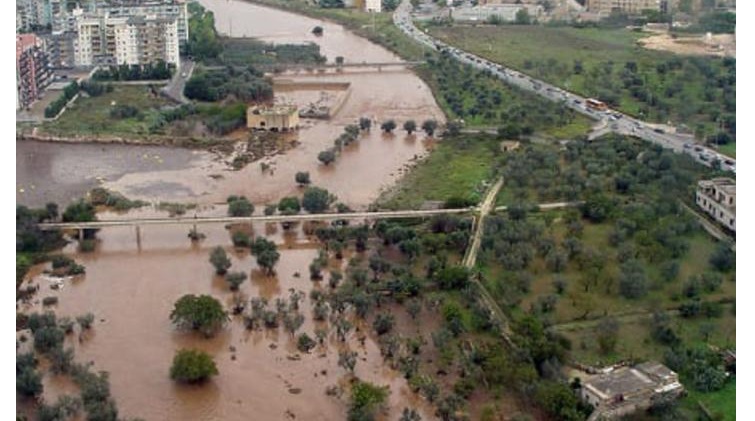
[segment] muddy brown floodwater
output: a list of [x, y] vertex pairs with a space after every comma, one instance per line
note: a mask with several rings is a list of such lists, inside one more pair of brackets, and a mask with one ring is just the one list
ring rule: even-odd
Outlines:
[[[299, 331], [315, 337], [309, 292], [320, 285], [309, 280], [307, 266], [317, 254], [317, 245], [298, 229], [286, 233], [279, 227], [261, 224], [253, 227], [254, 233], [267, 235], [278, 244], [281, 255], [274, 277], [267, 277], [258, 269], [254, 257], [231, 248], [229, 232], [222, 225], [202, 226], [199, 230], [208, 236], [199, 244], [189, 242], [184, 228], [156, 226], [142, 230], [141, 247], [137, 247], [133, 228], [119, 227], [100, 231], [96, 252], [78, 254], [73, 243], [64, 250], [87, 268], [83, 279], [68, 282], [55, 292], [46, 280], [37, 276], [32, 281], [41, 287], [35, 303], [20, 306], [22, 312], [41, 311], [39, 300], [45, 296], [58, 295], [59, 303], [54, 309], [59, 317], [74, 317], [91, 311], [97, 316], [92, 333], [79, 342], [78, 331], [66, 339], [66, 346], [74, 347], [77, 362], [94, 361], [94, 369], [110, 371], [111, 388], [123, 415], [151, 420], [283, 420], [294, 416], [300, 420], [332, 420], [345, 418], [347, 395], [341, 399], [325, 396], [326, 387], [343, 383], [347, 378], [345, 370], [337, 366], [338, 349], [344, 345], [337, 341], [333, 328], [326, 344], [307, 354], [298, 353], [293, 340], [284, 329], [247, 331], [241, 319], [234, 317], [226, 329], [214, 338], [206, 339], [189, 332], [177, 331], [168, 320], [173, 304], [183, 294], [211, 294], [230, 307], [234, 296], [222, 279], [216, 276], [208, 260], [211, 248], [220, 244], [226, 248], [233, 261], [232, 270], [246, 272], [252, 278], [241, 285], [239, 294], [247, 300], [255, 296], [265, 297], [272, 303], [277, 297], [288, 298], [290, 288], [305, 293], [300, 310], [307, 320]], [[416, 407], [423, 413], [423, 419], [432, 419], [427, 404], [412, 393], [400, 373], [385, 366], [374, 338], [368, 337], [361, 345], [354, 330], [346, 345], [359, 353], [356, 376], [378, 384], [391, 386], [389, 419], [397, 419], [403, 407]], [[174, 352], [180, 348], [197, 348], [212, 354], [221, 373], [204, 386], [175, 385], [168, 375]], [[62, 393], [75, 393], [75, 387], [48, 374], [45, 378], [45, 397], [50, 400]], [[331, 268], [347, 264], [331, 259]], [[370, 326], [363, 326], [361, 331], [369, 334]], [[300, 361], [288, 358], [299, 354]]]
[[[67, 201], [99, 183], [135, 199], [207, 204], [221, 202], [230, 194], [244, 194], [257, 203], [273, 202], [298, 192], [293, 178], [297, 171], [309, 171], [314, 183], [329, 190], [353, 208], [364, 208], [378, 196], [382, 188], [391, 186], [411, 162], [426, 154], [430, 142], [421, 131], [409, 137], [400, 127], [405, 120], [414, 119], [419, 124], [427, 118], [445, 120], [429, 88], [410, 69], [393, 67], [380, 70], [359, 68], [335, 74], [286, 74], [285, 79], [348, 82], [352, 85], [348, 97], [338, 113], [329, 120], [307, 120], [297, 135], [300, 145], [284, 154], [268, 159], [272, 171], [263, 173], [256, 162], [239, 171], [230, 171], [227, 166], [208, 153], [169, 148], [140, 147], [140, 153], [131, 154], [122, 152], [138, 148], [131, 146], [109, 145], [58, 145], [42, 148], [33, 143], [17, 141], [17, 203], [37, 206], [46, 200]], [[232, 25], [232, 36], [252, 36], [269, 42], [286, 43], [316, 42], [330, 62], [343, 55], [345, 62], [399, 62], [399, 58], [392, 53], [334, 24], [239, 1], [219, 0], [202, 0], [203, 4], [214, 12], [219, 32], [227, 34]], [[317, 153], [333, 146], [333, 142], [347, 124], [355, 123], [361, 117], [373, 118], [373, 129], [343, 151], [336, 163], [326, 167], [317, 162]], [[389, 118], [395, 119], [399, 127], [392, 135], [384, 135], [378, 125]], [[324, 27], [324, 36], [316, 37], [310, 31], [317, 25]], [[151, 163], [141, 157], [158, 156]]]
[[[168, 318], [174, 302], [185, 293], [210, 294], [229, 305], [234, 297], [222, 279], [215, 276], [208, 260], [211, 247], [222, 245], [232, 254], [233, 269], [252, 275], [239, 291], [247, 301], [250, 297], [287, 298], [292, 287], [307, 294], [319, 285], [308, 280], [308, 266], [317, 253], [317, 246], [298, 229], [284, 236], [280, 228], [255, 224], [254, 233], [267, 235], [278, 244], [281, 254], [276, 277], [266, 277], [258, 270], [253, 255], [234, 252], [225, 226], [200, 226], [208, 238], [196, 245], [187, 240], [187, 227], [151, 226], [143, 229], [139, 247], [133, 228], [120, 227], [101, 230], [96, 251], [80, 254], [72, 243], [64, 251], [86, 266], [87, 274], [54, 292], [44, 279], [32, 275], [32, 282], [42, 285], [35, 303], [21, 306], [20, 311], [41, 311], [41, 298], [57, 294], [60, 303], [54, 308], [59, 317], [93, 312], [97, 317], [92, 333], [79, 342], [76, 333], [65, 342], [75, 348], [77, 362], [94, 361], [94, 369], [110, 371], [111, 386], [122, 416], [159, 420], [332, 420], [345, 418], [347, 397], [326, 397], [325, 387], [345, 382], [346, 372], [337, 365], [339, 344], [334, 338], [297, 360], [294, 341], [283, 329], [247, 331], [236, 317], [216, 338], [206, 339], [174, 329]], [[389, 136], [381, 134], [378, 123], [392, 117], [401, 125], [405, 120], [444, 119], [429, 89], [408, 69], [363, 70], [324, 75], [290, 74], [289, 79], [351, 82], [351, 91], [342, 109], [330, 120], [310, 120], [298, 134], [299, 147], [269, 160], [274, 171], [263, 174], [256, 163], [234, 173], [207, 153], [177, 149], [108, 145], [58, 145], [17, 142], [17, 203], [37, 206], [51, 200], [64, 203], [99, 183], [131, 197], [154, 201], [192, 202], [207, 205], [223, 201], [228, 194], [245, 194], [256, 203], [271, 202], [298, 192], [293, 179], [296, 171], [310, 171], [314, 183], [328, 189], [354, 208], [364, 208], [379, 195], [380, 189], [393, 183], [407, 163], [426, 153], [429, 141], [421, 133], [409, 138], [401, 129]], [[317, 42], [330, 62], [340, 55], [348, 62], [398, 62], [397, 56], [332, 24], [242, 2], [223, 0], [201, 0], [214, 13], [220, 32], [227, 34], [232, 24], [232, 36], [254, 36], [270, 42]], [[411, 392], [400, 373], [384, 365], [375, 339], [368, 335], [363, 344], [357, 338], [372, 329], [365, 325], [359, 333], [353, 331], [346, 345], [360, 354], [355, 373], [362, 379], [390, 387], [388, 419], [397, 419], [405, 406], [417, 408], [425, 420], [434, 418], [428, 404]], [[186, 346], [202, 349], [214, 355], [220, 374], [202, 387], [175, 385], [167, 375], [175, 351]], [[334, 166], [322, 167], [315, 156], [330, 145], [345, 126], [363, 116], [373, 119], [373, 130], [343, 152]], [[46, 400], [77, 389], [70, 382], [45, 374]], [[305, 297], [301, 309], [307, 320], [299, 331], [314, 336], [311, 301]], [[154, 216], [154, 210], [132, 210], [128, 217]], [[199, 209], [201, 215], [225, 213], [222, 207]], [[310, 31], [316, 25], [324, 26], [324, 37], [314, 37]], [[120, 216], [106, 213], [100, 217], [108, 220]], [[36, 266], [31, 273], [38, 274], [42, 268]]]

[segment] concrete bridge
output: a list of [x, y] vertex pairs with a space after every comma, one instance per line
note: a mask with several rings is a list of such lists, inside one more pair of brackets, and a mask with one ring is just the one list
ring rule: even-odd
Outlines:
[[[379, 69], [387, 67], [408, 67], [425, 64], [425, 61], [397, 61], [395, 62], [363, 62], [359, 63], [353, 62], [347, 62], [339, 64], [335, 63], [316, 64], [312, 63], [267, 64], [256, 64], [251, 66], [259, 70], [268, 71], [280, 70], [282, 71], [297, 70], [320, 70], [333, 69], [356, 68], [369, 68], [374, 67]], [[202, 68], [209, 70], [223, 70], [229, 66], [203, 66]], [[232, 66], [236, 69], [243, 70], [249, 66]]]
[[259, 216], [239, 217], [185, 217], [163, 218], [137, 218], [84, 222], [41, 223], [38, 227], [43, 230], [64, 229], [70, 229], [79, 230], [123, 226], [168, 225], [230, 224], [246, 224], [256, 222], [266, 222], [270, 223], [279, 222], [322, 221], [370, 219], [401, 219], [419, 217], [426, 217], [445, 214], [458, 214], [471, 213], [477, 211], [475, 207], [468, 208], [423, 210], [417, 210], [370, 212], [333, 213]]

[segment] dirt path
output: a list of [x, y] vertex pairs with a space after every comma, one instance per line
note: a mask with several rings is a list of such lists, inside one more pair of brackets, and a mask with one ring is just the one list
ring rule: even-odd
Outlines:
[[[494, 209], [495, 201], [498, 193], [503, 185], [503, 178], [500, 178], [489, 190], [479, 207], [479, 215], [474, 235], [468, 251], [463, 260], [463, 265], [470, 270], [475, 266], [478, 253], [484, 228], [484, 220], [488, 213]], [[502, 337], [510, 344], [513, 343], [510, 338], [511, 333], [507, 317], [481, 282], [478, 274], [473, 274], [470, 279], [478, 288], [482, 302], [488, 309], [500, 328]]]

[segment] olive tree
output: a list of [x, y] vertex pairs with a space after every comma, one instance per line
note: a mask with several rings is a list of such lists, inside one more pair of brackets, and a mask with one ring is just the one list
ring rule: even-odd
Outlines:
[[213, 249], [210, 256], [210, 261], [216, 270], [216, 274], [220, 275], [224, 275], [231, 266], [231, 262], [224, 249], [218, 246]]
[[170, 378], [178, 382], [195, 383], [204, 381], [214, 375], [218, 375], [218, 370], [211, 356], [199, 350], [187, 349], [181, 349], [175, 354], [172, 365], [170, 369]]
[[384, 132], [389, 133], [391, 133], [397, 126], [395, 121], [391, 119], [389, 119], [381, 124], [381, 128]]
[[216, 299], [208, 295], [197, 296], [192, 294], [187, 294], [180, 298], [175, 304], [170, 316], [171, 321], [180, 328], [195, 330], [199, 331], [207, 337], [211, 337], [224, 326], [228, 319], [227, 313], [225, 312], [221, 303]]

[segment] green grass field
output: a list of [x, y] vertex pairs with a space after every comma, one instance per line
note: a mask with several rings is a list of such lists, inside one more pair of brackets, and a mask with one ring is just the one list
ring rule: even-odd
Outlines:
[[[81, 97], [55, 121], [45, 123], [41, 128], [48, 133], [58, 135], [145, 135], [149, 133], [149, 127], [157, 116], [159, 107], [170, 104], [166, 99], [152, 93], [149, 87], [143, 86], [115, 86], [113, 91], [97, 97]], [[111, 117], [110, 112], [114, 106], [119, 104], [132, 106], [140, 110], [139, 117], [119, 119]]]
[[493, 159], [498, 143], [492, 136], [476, 135], [463, 135], [457, 138], [450, 138], [437, 143], [432, 153], [391, 189], [380, 197], [377, 202], [380, 207], [394, 209], [417, 209], [425, 200], [445, 200], [451, 197], [467, 197], [477, 201], [484, 190], [482, 182], [490, 178]]
[[736, 379], [731, 379], [722, 390], [711, 393], [703, 393], [691, 390], [688, 396], [684, 399], [685, 406], [692, 406], [696, 407], [698, 401], [701, 402], [714, 417], [714, 419], [718, 419], [722, 421], [736, 421]]

